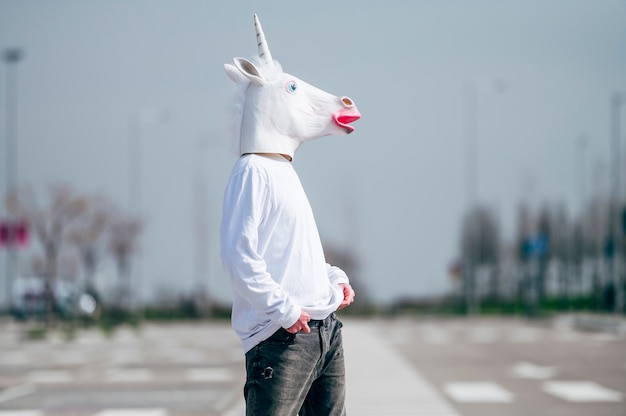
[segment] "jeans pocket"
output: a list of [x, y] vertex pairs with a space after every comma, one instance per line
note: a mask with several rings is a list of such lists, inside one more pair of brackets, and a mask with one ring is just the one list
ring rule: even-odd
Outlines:
[[289, 345], [294, 344], [296, 335], [289, 332], [285, 328], [280, 328], [273, 334], [268, 338], [260, 343], [262, 344], [267, 345]]

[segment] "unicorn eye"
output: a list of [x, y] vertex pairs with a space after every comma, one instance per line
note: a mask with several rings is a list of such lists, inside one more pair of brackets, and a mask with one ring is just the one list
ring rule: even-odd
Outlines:
[[295, 81], [289, 81], [286, 85], [286, 90], [291, 93], [294, 93], [297, 89], [297, 85]]

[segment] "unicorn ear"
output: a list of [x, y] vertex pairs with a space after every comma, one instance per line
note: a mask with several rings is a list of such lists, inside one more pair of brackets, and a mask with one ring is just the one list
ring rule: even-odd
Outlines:
[[243, 58], [234, 58], [234, 63], [237, 68], [249, 81], [258, 86], [262, 86], [267, 82], [263, 76], [255, 65], [249, 61]]
[[230, 79], [236, 83], [239, 83], [243, 81], [243, 77], [241, 76], [241, 72], [234, 66], [230, 64], [224, 64], [224, 69], [227, 75]]

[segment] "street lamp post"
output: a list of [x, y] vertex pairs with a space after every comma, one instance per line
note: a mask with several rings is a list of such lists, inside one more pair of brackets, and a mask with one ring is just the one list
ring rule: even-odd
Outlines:
[[[490, 92], [501, 93], [504, 89], [504, 84], [499, 78], [491, 78], [480, 82], [476, 80], [465, 84], [464, 93], [465, 134], [466, 142], [466, 199], [468, 220], [471, 220], [471, 216], [474, 211], [478, 214], [479, 202], [479, 166], [478, 143], [479, 135], [478, 130], [479, 110], [478, 99], [479, 93]], [[478, 290], [476, 271], [480, 259], [474, 259], [472, 253], [466, 253], [466, 257], [463, 262], [464, 272], [464, 283], [465, 299], [468, 314], [480, 310], [480, 302]], [[477, 239], [479, 246], [476, 253], [480, 253], [482, 249], [482, 224], [478, 223], [476, 227], [478, 232]]]
[[195, 243], [194, 260], [195, 294], [197, 302], [197, 306], [203, 313], [212, 314], [211, 295], [209, 289], [209, 265], [207, 259], [209, 251], [209, 232], [208, 215], [209, 211], [208, 204], [207, 188], [208, 184], [206, 169], [208, 157], [208, 151], [212, 143], [211, 137], [203, 135], [196, 140], [193, 147], [194, 173], [195, 177], [194, 182], [194, 231]]
[[[18, 77], [17, 66], [23, 55], [23, 51], [18, 48], [7, 48], [3, 54], [3, 60], [7, 63], [6, 82], [6, 179], [6, 191], [7, 195], [17, 188], [18, 180], [18, 145], [17, 136], [18, 114]], [[9, 309], [12, 307], [12, 299], [11, 295], [16, 266], [17, 266], [17, 253], [15, 241], [9, 239], [7, 247], [6, 272], [6, 293], [7, 305]]]
[[[153, 108], [145, 108], [132, 115], [129, 119], [128, 156], [128, 201], [131, 211], [139, 220], [142, 216], [142, 151], [143, 131], [142, 126], [149, 124], [157, 124], [165, 122], [168, 118], [168, 114], [166, 109], [159, 107]], [[140, 287], [142, 280], [141, 262], [138, 260], [141, 256], [137, 256], [135, 263], [135, 287], [137, 290], [133, 300], [131, 287], [134, 285], [129, 281], [128, 293], [128, 305], [132, 308], [133, 302], [140, 305]], [[142, 233], [139, 233], [137, 238], [138, 242], [137, 245], [141, 248], [141, 239]]]
[[612, 174], [613, 180], [613, 198], [611, 219], [613, 227], [614, 253], [613, 260], [613, 274], [612, 278], [615, 290], [614, 310], [616, 314], [621, 314], [624, 310], [624, 295], [622, 273], [622, 262], [624, 246], [624, 241], [623, 236], [624, 232], [622, 215], [624, 209], [622, 191], [622, 169], [620, 119], [620, 114], [621, 108], [626, 101], [626, 92], [613, 92], [610, 99], [611, 139], [611, 147], [613, 159], [613, 170]]

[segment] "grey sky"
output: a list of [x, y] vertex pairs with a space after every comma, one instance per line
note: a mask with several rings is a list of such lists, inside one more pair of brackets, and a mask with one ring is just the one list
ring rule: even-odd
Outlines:
[[[285, 70], [331, 93], [352, 97], [363, 115], [351, 137], [328, 137], [302, 146], [294, 161], [314, 209], [323, 240], [338, 247], [353, 247], [361, 261], [360, 276], [373, 298], [384, 302], [398, 296], [440, 293], [449, 288], [447, 265], [457, 253], [458, 231], [466, 200], [463, 88], [468, 83], [499, 77], [506, 87], [503, 93], [483, 91], [478, 94], [479, 199], [496, 207], [508, 237], [513, 227], [518, 202], [566, 201], [573, 214], [584, 196], [607, 188], [609, 181], [609, 96], [614, 90], [626, 91], [626, 2], [622, 0], [439, 1], [341, 2], [236, 1], [230, 2], [143, 0], [126, 1], [0, 0], [0, 47], [24, 47], [27, 57], [20, 63], [19, 180], [43, 192], [49, 183], [67, 182], [86, 193], [104, 193], [122, 206], [128, 206], [128, 120], [146, 108], [165, 107], [171, 115], [165, 124], [142, 124], [142, 203], [149, 222], [142, 258], [145, 297], [164, 287], [189, 292], [194, 279], [194, 179], [205, 176], [210, 230], [210, 289], [226, 300], [230, 290], [218, 259], [217, 237], [222, 191], [233, 160], [223, 140], [233, 86], [222, 66], [236, 56], [250, 57], [256, 52], [252, 15], [259, 14], [274, 58], [280, 61]], [[5, 64], [0, 82], [2, 120], [5, 112]], [[3, 178], [6, 151], [3, 129], [0, 149]], [[114, 279], [112, 266], [103, 268], [102, 281]], [[584, 154], [577, 142], [583, 134], [589, 143]]]

